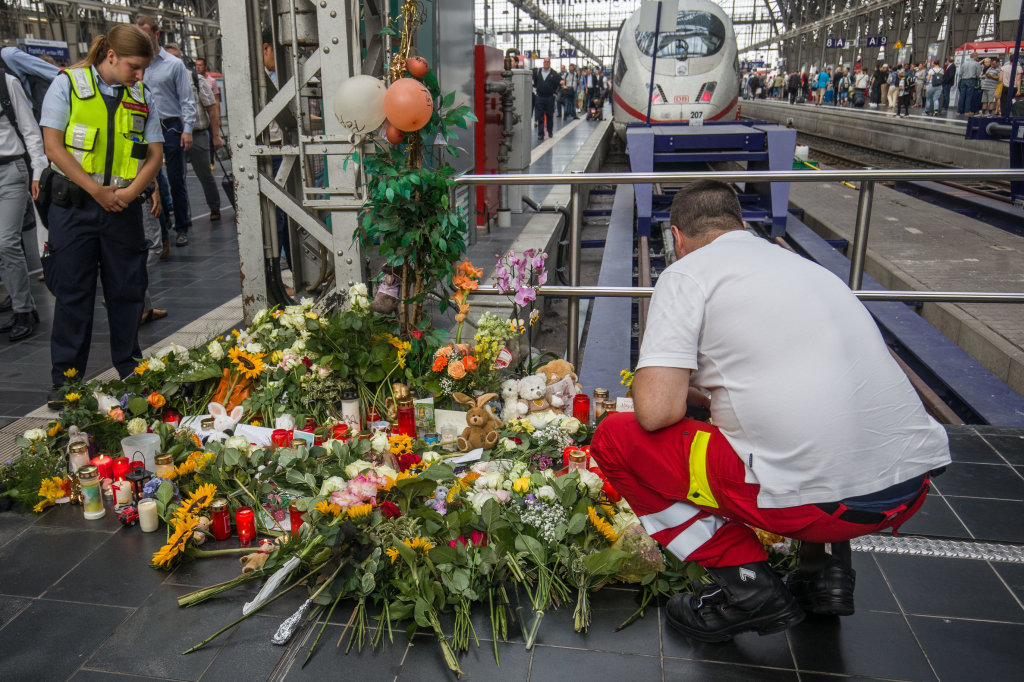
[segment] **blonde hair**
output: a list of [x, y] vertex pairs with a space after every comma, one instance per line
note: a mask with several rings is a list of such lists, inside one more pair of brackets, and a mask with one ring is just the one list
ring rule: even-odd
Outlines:
[[92, 41], [88, 54], [71, 68], [82, 68], [96, 65], [104, 60], [109, 50], [113, 50], [118, 57], [141, 57], [151, 61], [154, 55], [152, 43], [148, 35], [136, 26], [125, 24], [116, 26], [105, 35], [98, 36]]

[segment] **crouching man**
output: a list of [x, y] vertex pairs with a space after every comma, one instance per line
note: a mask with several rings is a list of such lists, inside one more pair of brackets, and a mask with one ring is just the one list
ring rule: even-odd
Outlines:
[[[732, 189], [719, 181], [701, 181], [679, 191], [670, 210], [677, 261], [663, 272], [655, 288], [632, 391], [636, 412], [611, 415], [596, 430], [591, 452], [618, 491], [627, 499], [649, 533], [678, 558], [702, 564], [716, 584], [698, 595], [676, 594], [667, 605], [668, 625], [700, 641], [726, 641], [742, 631], [775, 632], [801, 622], [806, 612], [846, 615], [853, 612], [854, 571], [850, 565], [849, 539], [903, 524], [923, 503], [931, 476], [951, 461], [944, 429], [928, 416], [911, 385], [890, 354], [871, 316], [840, 279], [817, 265], [744, 230], [740, 206]], [[800, 567], [783, 582], [772, 570], [752, 526], [804, 541]], [[714, 426], [686, 418], [687, 404], [709, 405]], [[824, 553], [824, 543], [832, 543], [833, 554]]]

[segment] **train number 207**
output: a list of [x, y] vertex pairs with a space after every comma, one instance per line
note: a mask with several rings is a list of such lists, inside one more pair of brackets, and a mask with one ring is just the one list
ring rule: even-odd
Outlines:
[[689, 122], [691, 126], [703, 126], [703, 111], [691, 111], [690, 114], [690, 120]]

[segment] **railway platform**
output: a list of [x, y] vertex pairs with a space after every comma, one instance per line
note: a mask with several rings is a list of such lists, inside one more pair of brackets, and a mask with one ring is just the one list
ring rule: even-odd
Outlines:
[[790, 105], [786, 102], [770, 100], [747, 100], [742, 102], [741, 113], [743, 117], [770, 121], [792, 126], [802, 133], [897, 155], [932, 166], [943, 166], [969, 168], [1005, 168], [1009, 166], [1009, 150], [1006, 141], [965, 141], [966, 121], [958, 118], [935, 118], [916, 113], [908, 117], [896, 117], [884, 111], [803, 104]]

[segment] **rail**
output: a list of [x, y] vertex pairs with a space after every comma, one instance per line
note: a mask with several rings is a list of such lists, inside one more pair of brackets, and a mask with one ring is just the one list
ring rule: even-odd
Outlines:
[[[580, 241], [582, 209], [579, 199], [581, 185], [614, 184], [670, 184], [692, 182], [711, 178], [729, 183], [798, 182], [860, 182], [860, 193], [850, 257], [851, 264], [848, 285], [861, 301], [901, 301], [967, 303], [1024, 303], [1024, 292], [910, 291], [869, 291], [861, 290], [875, 182], [916, 180], [925, 181], [967, 180], [988, 177], [1024, 181], [1024, 170], [988, 169], [865, 169], [861, 170], [821, 170], [812, 174], [805, 171], [739, 171], [717, 172], [613, 173], [535, 174], [513, 175], [464, 175], [455, 180], [455, 185], [570, 185], [569, 286], [543, 286], [537, 295], [568, 298], [567, 360], [578, 367], [579, 353], [579, 298], [608, 297], [647, 298], [654, 292], [652, 287], [584, 287], [580, 285]], [[497, 287], [481, 286], [474, 293], [482, 295], [504, 295]]]

